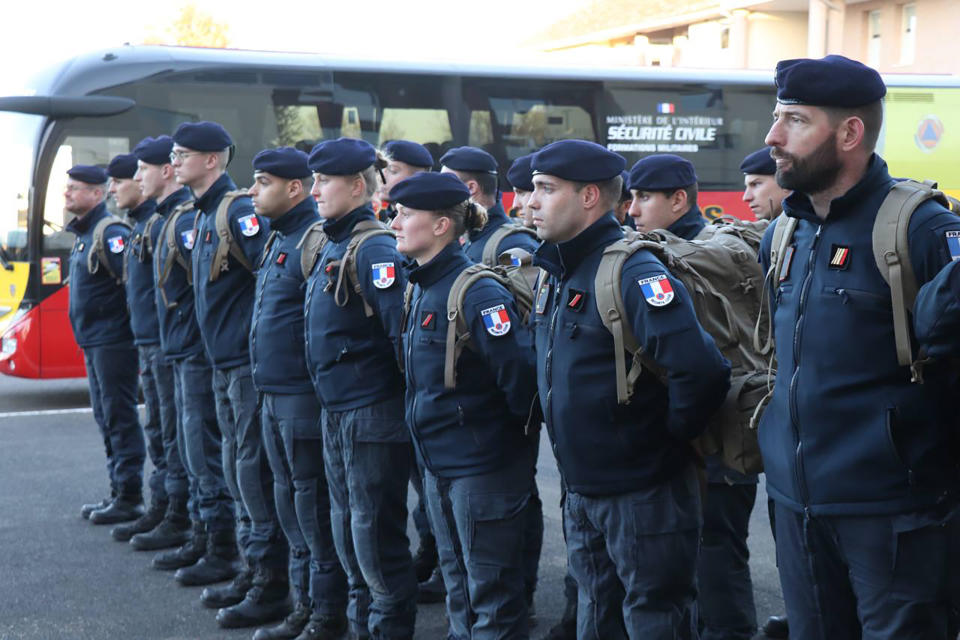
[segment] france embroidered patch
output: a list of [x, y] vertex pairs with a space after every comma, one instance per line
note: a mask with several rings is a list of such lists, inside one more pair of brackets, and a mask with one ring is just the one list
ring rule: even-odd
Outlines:
[[960, 260], [960, 231], [946, 231], [945, 236], [949, 253], [952, 261]]
[[194, 246], [196, 234], [196, 229], [190, 229], [190, 230], [181, 232], [181, 239], [182, 243], [186, 250], [191, 250]]
[[249, 237], [256, 235], [260, 230], [259, 221], [255, 214], [250, 214], [239, 219], [238, 223], [242, 233], [244, 236]]
[[662, 307], [667, 305], [674, 299], [675, 294], [668, 277], [664, 274], [652, 277], [638, 280], [638, 283], [645, 298], [648, 304], [655, 307]]
[[511, 321], [503, 304], [482, 310], [481, 313], [485, 327], [488, 333], [493, 336], [502, 336], [508, 333], [511, 327]]
[[395, 283], [395, 264], [392, 262], [385, 262], [383, 263], [377, 263], [372, 265], [372, 274], [374, 286], [379, 289], [386, 289]]
[[122, 236], [115, 236], [107, 239], [108, 246], [111, 253], [119, 253], [123, 252], [125, 244]]

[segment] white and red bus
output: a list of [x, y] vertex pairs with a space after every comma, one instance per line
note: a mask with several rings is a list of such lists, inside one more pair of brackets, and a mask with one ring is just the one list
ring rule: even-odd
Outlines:
[[[472, 145], [491, 151], [505, 171], [513, 159], [561, 138], [591, 139], [623, 154], [630, 164], [649, 153], [673, 152], [693, 160], [700, 180], [700, 204], [706, 215], [751, 215], [740, 199], [743, 181], [738, 167], [744, 155], [762, 146], [775, 101], [772, 73], [643, 68], [585, 69], [408, 63], [337, 59], [317, 55], [149, 46], [126, 46], [77, 57], [34, 78], [25, 95], [0, 98], [0, 139], [4, 140], [0, 176], [0, 373], [37, 378], [83, 376], [83, 361], [67, 320], [67, 258], [74, 238], [63, 229], [68, 220], [62, 196], [67, 168], [76, 163], [105, 165], [115, 154], [129, 152], [142, 137], [172, 132], [182, 121], [213, 120], [224, 124], [238, 144], [230, 172], [240, 185], [251, 180], [251, 158], [262, 148], [280, 145], [310, 146], [318, 140], [350, 135], [377, 145], [399, 137], [423, 143], [437, 159], [451, 146]], [[895, 175], [937, 179], [946, 190], [960, 190], [960, 125], [960, 79], [947, 76], [889, 76], [886, 125], [880, 148]]]

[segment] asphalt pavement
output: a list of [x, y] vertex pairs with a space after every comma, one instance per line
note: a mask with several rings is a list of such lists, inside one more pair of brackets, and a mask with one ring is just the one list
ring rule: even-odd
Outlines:
[[[102, 499], [108, 492], [103, 446], [91, 413], [85, 380], [27, 381], [0, 375], [0, 640], [29, 639], [97, 640], [127, 638], [142, 640], [199, 640], [250, 638], [253, 630], [224, 631], [217, 627], [213, 612], [199, 604], [200, 589], [180, 587], [169, 574], [150, 568], [151, 553], [141, 553], [111, 539], [108, 526], [95, 526], [79, 517], [80, 505]], [[535, 601], [538, 624], [531, 632], [531, 638], [539, 638], [557, 621], [563, 610], [562, 580], [565, 569], [565, 552], [560, 528], [559, 477], [546, 437], [542, 438], [538, 482], [544, 506], [545, 537], [540, 566], [540, 582]], [[766, 494], [761, 484], [751, 522], [751, 567], [759, 622], [783, 610], [766, 510]], [[446, 637], [443, 604], [422, 605], [418, 613], [416, 640], [436, 640]], [[411, 541], [417, 537], [411, 526]]]

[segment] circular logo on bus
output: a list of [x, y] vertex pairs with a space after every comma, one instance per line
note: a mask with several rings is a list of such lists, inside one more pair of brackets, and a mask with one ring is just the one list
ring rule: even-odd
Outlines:
[[914, 138], [916, 144], [921, 151], [930, 152], [936, 148], [942, 137], [944, 130], [941, 120], [936, 115], [927, 115], [919, 124], [915, 133]]

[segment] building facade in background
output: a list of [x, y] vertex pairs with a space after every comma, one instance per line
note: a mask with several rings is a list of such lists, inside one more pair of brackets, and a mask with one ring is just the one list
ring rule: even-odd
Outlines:
[[960, 15], [955, 0], [766, 0], [596, 0], [591, 4], [553, 24], [528, 42], [529, 48], [556, 56], [599, 64], [730, 69], [772, 69], [778, 60], [799, 57], [820, 57], [833, 52], [858, 59], [885, 73], [960, 73], [960, 59], [942, 53], [960, 30]]

